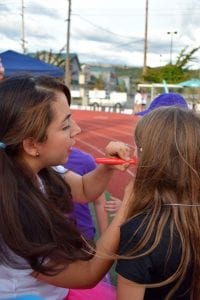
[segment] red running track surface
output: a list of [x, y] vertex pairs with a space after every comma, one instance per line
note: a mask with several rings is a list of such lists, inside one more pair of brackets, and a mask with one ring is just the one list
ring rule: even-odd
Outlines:
[[[133, 150], [133, 138], [134, 130], [138, 117], [131, 115], [120, 114], [104, 112], [88, 111], [76, 110], [72, 110], [72, 114], [73, 118], [78, 124], [82, 130], [81, 134], [76, 138], [76, 146], [81, 149], [91, 154], [95, 157], [104, 157], [104, 152], [105, 146], [111, 141], [122, 141], [129, 145]], [[116, 171], [109, 184], [107, 189], [113, 196], [121, 198], [123, 195], [124, 189], [126, 185], [132, 177], [134, 172], [134, 165], [125, 172]]]

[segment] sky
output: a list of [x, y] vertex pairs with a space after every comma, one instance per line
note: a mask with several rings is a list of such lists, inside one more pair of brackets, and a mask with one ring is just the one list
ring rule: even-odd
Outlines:
[[[144, 58], [145, 7], [146, 0], [72, 0], [70, 30], [70, 52], [78, 55], [80, 63], [111, 64], [129, 66], [143, 66]], [[170, 60], [170, 57], [174, 63], [183, 48], [187, 47], [188, 51], [196, 47], [200, 46], [200, 0], [149, 0], [148, 20], [147, 65], [151, 67], [166, 65]], [[24, 29], [27, 52], [43, 51], [42, 50], [57, 52], [62, 49], [66, 49], [68, 19], [68, 0], [24, 0]], [[22, 0], [0, 0], [0, 52], [8, 50], [13, 50], [22, 53]], [[189, 65], [192, 68], [200, 68], [200, 49], [196, 54], [197, 59]]]

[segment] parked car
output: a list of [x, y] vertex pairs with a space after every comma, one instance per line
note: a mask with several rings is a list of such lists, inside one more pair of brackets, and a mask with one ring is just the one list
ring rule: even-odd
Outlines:
[[109, 96], [110, 97], [105, 97], [106, 95], [107, 94], [102, 92], [104, 91], [98, 91], [95, 93], [91, 93], [94, 91], [89, 92], [89, 105], [93, 106], [95, 109], [99, 107], [111, 107], [115, 109], [120, 109], [124, 108], [127, 101], [127, 93], [111, 92]]

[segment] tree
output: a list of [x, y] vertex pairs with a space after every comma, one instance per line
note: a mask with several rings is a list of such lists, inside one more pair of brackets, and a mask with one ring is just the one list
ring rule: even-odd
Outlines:
[[192, 76], [194, 72], [195, 71], [189, 70], [189, 65], [191, 62], [196, 60], [195, 56], [194, 55], [200, 48], [200, 47], [193, 48], [193, 49], [188, 52], [187, 51], [188, 47], [184, 47], [186, 48], [182, 49], [179, 55], [175, 64], [168, 64], [164, 66], [155, 68], [152, 68], [148, 67], [146, 76], [144, 76], [144, 80], [148, 82], [160, 83], [164, 80], [169, 83], [178, 83], [178, 82], [186, 80], [192, 77]]
[[188, 70], [189, 66], [187, 67], [188, 64], [193, 61], [197, 60], [197, 59], [194, 55], [200, 48], [200, 47], [193, 48], [192, 50], [187, 53], [186, 51], [188, 48], [188, 46], [186, 46], [186, 47], [182, 49], [178, 57], [175, 65], [178, 67], [183, 68], [187, 68]]
[[162, 67], [154, 68], [147, 68], [147, 74], [145, 77], [145, 81], [151, 82], [158, 83], [162, 82], [164, 80], [169, 83], [176, 83], [185, 80], [185, 74], [182, 68], [178, 67], [175, 65], [168, 64], [168, 65]]
[[116, 91], [121, 92], [127, 92], [127, 90], [126, 85], [124, 80], [120, 80], [119, 82], [118, 80], [118, 83], [116, 87]]
[[35, 57], [47, 63], [52, 64], [56, 66], [64, 68], [65, 66], [65, 58], [63, 52], [62, 54], [63, 50], [62, 48], [58, 53], [53, 53], [53, 51], [52, 50], [48, 51], [40, 51], [36, 52]]
[[97, 78], [96, 79], [94, 83], [94, 87], [93, 85], [94, 89], [100, 90], [104, 90], [106, 85], [101, 75]]

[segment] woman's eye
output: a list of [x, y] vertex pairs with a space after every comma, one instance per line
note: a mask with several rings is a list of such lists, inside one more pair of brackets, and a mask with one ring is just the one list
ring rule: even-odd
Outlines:
[[68, 130], [71, 126], [71, 119], [67, 119], [69, 120], [66, 120], [63, 124], [62, 130], [65, 131], [63, 130]]
[[61, 129], [66, 130], [70, 128], [70, 125], [67, 125], [65, 126]]

